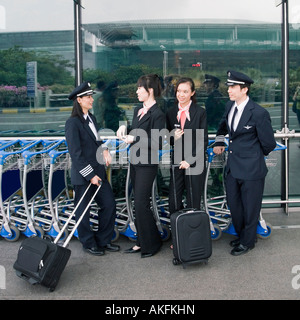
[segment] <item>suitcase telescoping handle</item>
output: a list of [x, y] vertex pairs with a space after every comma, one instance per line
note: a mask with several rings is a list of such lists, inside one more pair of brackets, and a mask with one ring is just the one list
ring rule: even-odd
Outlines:
[[[171, 165], [172, 174], [174, 190], [173, 189], [174, 194], [175, 210], [178, 211], [179, 209], [177, 207], [177, 196], [176, 192], [175, 175], [175, 170], [176, 166], [178, 168], [181, 166], [178, 164], [175, 164]], [[191, 198], [192, 208], [193, 206], [193, 198], [192, 187], [191, 178], [190, 174], [188, 174], [189, 178], [189, 190]], [[185, 170], [185, 174], [186, 174], [186, 170], [190, 170], [190, 168], [186, 169], [182, 169]], [[192, 209], [190, 208], [187, 210], [189, 211]]]
[[[86, 212], [90, 206], [93, 201], [95, 197], [102, 185], [102, 181], [100, 179], [99, 181], [99, 185], [96, 190], [94, 194], [90, 200], [84, 211], [81, 215], [73, 228], [71, 232], [65, 241], [63, 245], [63, 247], [66, 247], [71, 239], [74, 233], [81, 222]], [[55, 237], [54, 243], [57, 243], [61, 237], [67, 227], [69, 223], [72, 219], [75, 213], [85, 196], [92, 184], [90, 183], [85, 191], [83, 195], [77, 204], [73, 211], [70, 215], [63, 227], [60, 231], [56, 238]]]

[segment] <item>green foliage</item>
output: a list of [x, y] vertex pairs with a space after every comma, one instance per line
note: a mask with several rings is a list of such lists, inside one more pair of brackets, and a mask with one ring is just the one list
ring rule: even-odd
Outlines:
[[103, 81], [106, 83], [113, 81], [113, 74], [97, 69], [96, 70], [92, 69], [85, 69], [83, 72], [83, 77], [84, 81], [90, 81], [92, 86], [95, 88], [98, 81], [102, 80]]
[[118, 83], [121, 85], [131, 84], [135, 83], [136, 84], [140, 76], [147, 74], [156, 73], [160, 75], [160, 69], [154, 68], [144, 65], [132, 65], [130, 66], [120, 66], [114, 73], [114, 78], [117, 79]]
[[32, 61], [37, 61], [37, 73], [38, 83], [42, 86], [49, 86], [55, 84], [62, 84], [66, 85], [75, 83], [70, 70], [75, 67], [59, 55], [52, 55], [46, 52], [25, 51], [16, 45], [15, 47], [0, 51], [0, 85], [17, 86], [17, 87], [26, 86], [26, 63]]

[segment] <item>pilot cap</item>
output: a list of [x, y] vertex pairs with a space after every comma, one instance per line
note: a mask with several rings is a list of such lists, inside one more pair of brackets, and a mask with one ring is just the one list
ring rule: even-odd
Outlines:
[[89, 82], [85, 82], [83, 83], [74, 89], [68, 97], [69, 100], [74, 100], [78, 97], [86, 96], [88, 95], [92, 95], [96, 92], [93, 91]]
[[220, 81], [220, 79], [212, 75], [206, 74], [205, 73], [205, 78], [204, 83], [212, 82], [218, 84]]
[[246, 75], [242, 73], [235, 71], [231, 71], [231, 70], [227, 72], [227, 80], [226, 84], [227, 86], [240, 85], [250, 85], [254, 83], [254, 81]]

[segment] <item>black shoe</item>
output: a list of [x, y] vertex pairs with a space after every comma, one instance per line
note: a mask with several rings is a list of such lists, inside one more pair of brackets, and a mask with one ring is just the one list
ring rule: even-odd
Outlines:
[[120, 250], [120, 246], [118, 245], [111, 244], [107, 244], [104, 248], [104, 250], [111, 252], [116, 252]]
[[91, 247], [93, 248], [84, 248], [84, 252], [85, 251], [93, 255], [100, 256], [104, 255], [105, 254], [105, 250], [101, 248], [95, 247]]
[[141, 251], [141, 248], [137, 249], [133, 249], [133, 247], [130, 248], [125, 250], [124, 249], [124, 253], [137, 253]]
[[153, 256], [155, 254], [149, 253], [142, 253], [141, 256], [141, 258], [145, 258]]
[[143, 253], [141, 254], [141, 258], [145, 258], [150, 257], [154, 255], [160, 251], [161, 245], [160, 246], [155, 252], [151, 253]]
[[233, 239], [230, 243], [230, 246], [233, 247], [239, 246], [240, 242], [240, 239], [238, 238], [234, 240]]
[[239, 244], [239, 245], [233, 248], [231, 252], [232, 255], [237, 256], [241, 255], [246, 253], [254, 248], [254, 246], [251, 247], [245, 246], [241, 244]]

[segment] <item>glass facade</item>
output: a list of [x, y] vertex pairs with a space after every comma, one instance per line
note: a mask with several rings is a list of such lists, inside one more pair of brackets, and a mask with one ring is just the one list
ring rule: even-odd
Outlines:
[[[223, 107], [227, 100], [226, 73], [228, 69], [238, 70], [247, 74], [254, 79], [255, 83], [251, 89], [251, 98], [270, 111], [274, 132], [282, 129], [283, 110], [282, 105], [282, 42], [281, 7], [276, 8], [273, 0], [264, 2], [265, 14], [261, 15], [257, 8], [258, 1], [226, 1], [226, 8], [233, 9], [222, 15], [222, 7], [203, 17], [203, 5], [196, 9], [194, 1], [188, 2], [181, 8], [182, 2], [167, 0], [157, 14], [142, 11], [139, 16], [135, 9], [128, 10], [123, 2], [118, 5], [104, 1], [85, 1], [82, 10], [82, 38], [83, 80], [89, 80], [97, 90], [97, 84], [105, 88], [100, 106], [106, 105], [107, 113], [94, 111], [101, 126], [115, 131], [120, 120], [131, 120], [133, 106], [136, 102], [136, 82], [140, 75], [155, 72], [161, 76], [164, 90], [160, 103], [162, 109], [167, 110], [174, 102], [174, 84], [179, 76], [188, 76], [193, 78], [196, 84], [197, 100], [199, 105], [207, 107], [210, 102], [210, 89], [204, 86], [205, 73], [213, 75], [221, 80], [218, 87], [213, 89], [219, 91], [218, 101], [214, 103], [220, 106], [220, 111], [208, 117], [209, 134], [215, 134], [218, 120], [221, 116]], [[54, 16], [46, 17], [48, 9], [36, 7], [34, 3], [19, 1], [19, 10], [23, 9], [48, 19], [53, 19], [53, 24], [47, 28], [42, 20], [38, 25], [27, 23], [26, 28], [18, 27], [18, 16], [11, 13], [17, 5], [5, 0], [0, 7], [0, 47], [0, 133], [1, 137], [26, 136], [64, 136], [64, 123], [69, 116], [72, 107], [67, 98], [75, 83], [75, 59], [73, 22], [73, 0], [62, 4], [58, 2], [63, 19]], [[289, 129], [299, 133], [299, 122], [296, 114], [292, 109], [294, 94], [300, 83], [300, 10], [296, 0], [289, 0], [289, 76]], [[289, 190], [291, 196], [300, 196], [300, 186], [296, 182], [300, 166], [297, 156], [299, 149], [299, 138], [294, 138], [289, 140], [290, 168]], [[278, 197], [281, 192], [281, 152], [277, 152], [270, 167], [266, 185], [265, 196]], [[37, 70], [36, 77], [29, 73], [28, 62], [37, 61]], [[28, 94], [29, 81], [36, 83], [32, 95]], [[267, 12], [271, 13], [268, 21], [262, 22]], [[241, 14], [248, 11], [248, 17]]]

